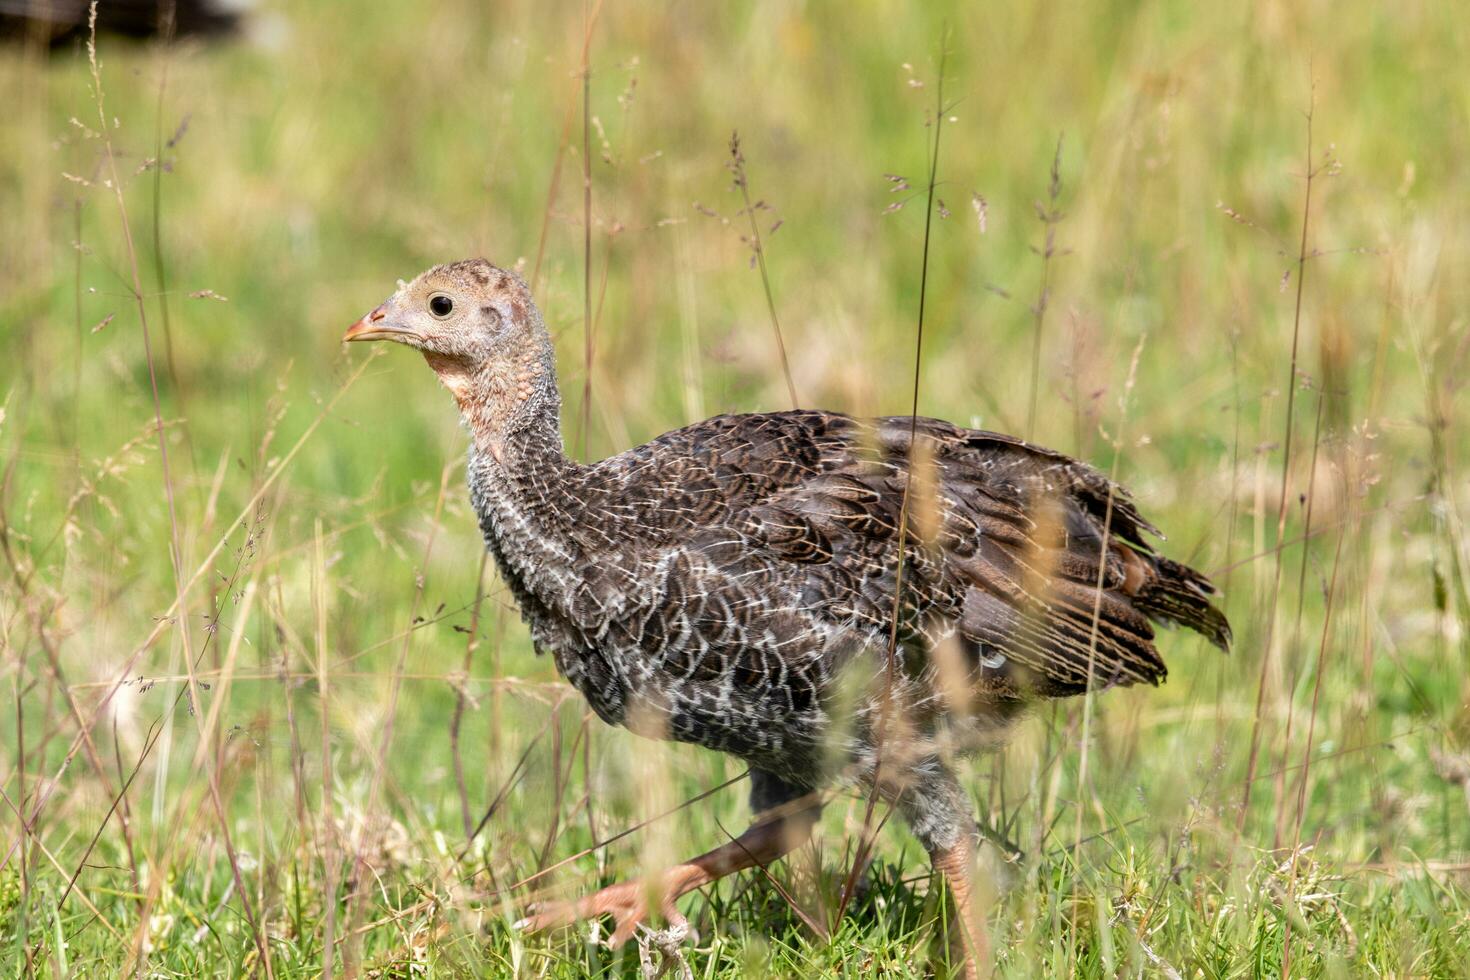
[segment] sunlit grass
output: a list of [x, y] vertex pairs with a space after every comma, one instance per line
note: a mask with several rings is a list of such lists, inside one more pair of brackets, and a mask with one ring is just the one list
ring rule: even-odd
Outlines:
[[[345, 326], [426, 264], [481, 253], [532, 278], [560, 352], [569, 446], [601, 457], [708, 413], [807, 406], [898, 415], [910, 407], [935, 53], [948, 24], [953, 118], [945, 121], [926, 301], [921, 412], [1034, 437], [1116, 472], [1170, 537], [1165, 547], [1221, 583], [1238, 642], [1228, 659], [1187, 633], [1164, 636], [1169, 683], [1097, 697], [1082, 771], [1083, 703], [1039, 709], [1004, 755], [975, 761], [968, 780], [985, 820], [1024, 852], [1016, 865], [987, 852], [994, 950], [1004, 976], [1278, 974], [1463, 976], [1470, 958], [1465, 476], [1470, 220], [1461, 17], [1451, 4], [960, 6], [604, 5], [590, 46], [591, 268], [584, 268], [581, 125], [582, 4], [310, 5], [264, 12], [250, 41], [151, 47], [100, 39], [101, 120], [84, 51], [0, 48], [8, 112], [0, 123], [0, 522], [0, 790], [0, 961], [7, 974], [265, 975], [341, 972], [637, 976], [639, 954], [515, 934], [528, 879], [567, 895], [724, 842], [746, 826], [743, 782], [660, 816], [743, 772], [739, 762], [606, 729], [537, 657], [502, 586], [488, 573], [459, 476], [465, 442], [450, 401], [416, 357], [398, 349], [369, 361], [337, 344]], [[846, 792], [833, 799], [811, 851], [688, 898], [694, 976], [927, 975], [946, 960], [945, 918], [923, 854], [892, 820], [844, 920], [834, 919], [867, 804]], [[753, 269], [748, 205], [726, 166], [737, 128], [765, 265]], [[162, 418], [178, 522], [170, 522], [155, 419]], [[1304, 262], [1299, 253], [1307, 169], [1317, 168]], [[139, 313], [147, 317], [160, 398], [156, 417]], [[1283, 464], [1288, 394], [1295, 383], [1291, 462]], [[1297, 378], [1289, 367], [1302, 270]], [[110, 141], [123, 194], [107, 186]]]

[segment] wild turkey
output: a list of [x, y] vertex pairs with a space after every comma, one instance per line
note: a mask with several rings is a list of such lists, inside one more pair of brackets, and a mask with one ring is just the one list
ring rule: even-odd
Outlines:
[[[242, 15], [251, 4], [243, 0], [100, 0], [97, 12], [97, 31], [138, 38], [211, 35], [231, 34], [239, 25]], [[0, 0], [0, 38], [30, 39], [56, 46], [87, 35], [90, 0]]]
[[[1030, 702], [1116, 685], [1160, 682], [1166, 674], [1150, 621], [1184, 624], [1227, 649], [1231, 631], [1203, 575], [1153, 552], [1144, 535], [1157, 534], [1124, 491], [1086, 464], [1007, 436], [910, 416], [864, 420], [822, 410], [730, 415], [705, 420], [586, 466], [564, 456], [552, 345], [527, 285], [518, 275], [477, 259], [431, 268], [348, 329], [345, 341], [392, 340], [418, 349], [454, 396], [471, 436], [467, 480], [484, 539], [534, 638], [604, 722], [733, 754], [750, 765], [753, 825], [738, 839], [666, 872], [657, 883], [666, 920], [680, 922], [674, 899], [729, 872], [774, 860], [805, 841], [821, 809], [818, 791], [839, 777], [876, 789], [896, 806], [950, 885], [969, 931], [969, 870], [977, 837], [971, 806], [949, 765], [955, 751], [997, 745]], [[576, 902], [543, 908], [528, 921], [533, 929], [606, 914], [615, 916], [614, 944], [628, 939], [647, 914], [644, 884], [627, 881]]]

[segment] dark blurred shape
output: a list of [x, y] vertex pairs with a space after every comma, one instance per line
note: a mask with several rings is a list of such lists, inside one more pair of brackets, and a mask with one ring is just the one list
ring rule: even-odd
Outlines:
[[[239, 0], [100, 0], [98, 5], [97, 32], [139, 38], [186, 36], [222, 36], [234, 33], [240, 25], [243, 11], [247, 5]], [[87, 35], [89, 0], [0, 0], [0, 38], [21, 41], [33, 39], [55, 47]]]

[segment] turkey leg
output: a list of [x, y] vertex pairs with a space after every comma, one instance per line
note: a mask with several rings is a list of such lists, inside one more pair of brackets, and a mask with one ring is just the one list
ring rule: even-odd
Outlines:
[[615, 948], [632, 938], [638, 926], [648, 918], [650, 898], [657, 898], [662, 919], [672, 925], [686, 924], [674, 903], [687, 893], [726, 876], [757, 865], [765, 867], [808, 841], [821, 811], [821, 804], [813, 798], [793, 801], [787, 814], [765, 815], [734, 840], [665, 871], [655, 880], [643, 878], [616, 883], [580, 899], [539, 905], [516, 926], [532, 933], [566, 926], [580, 920], [612, 916], [615, 926], [606, 943]]

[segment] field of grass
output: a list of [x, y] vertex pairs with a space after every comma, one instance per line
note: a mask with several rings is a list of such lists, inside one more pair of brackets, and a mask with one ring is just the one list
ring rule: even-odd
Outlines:
[[[981, 872], [997, 976], [1461, 976], [1470, 973], [1470, 633], [1466, 381], [1470, 367], [1470, 25], [1453, 2], [933, 4], [461, 3], [264, 4], [245, 40], [154, 45], [99, 38], [95, 76], [84, 48], [0, 47], [0, 782], [0, 971], [9, 976], [641, 976], [638, 949], [521, 935], [510, 927], [535, 886], [566, 896], [725, 842], [748, 817], [739, 762], [606, 728], [531, 647], [482, 550], [463, 486], [464, 437], [451, 402], [415, 354], [340, 346], [342, 329], [426, 265], [478, 254], [524, 272], [558, 341], [568, 451], [597, 458], [716, 412], [782, 409], [791, 401], [729, 151], [737, 129], [794, 390], [803, 404], [859, 413], [906, 414], [910, 404], [941, 47], [946, 98], [928, 262], [920, 411], [1031, 437], [1116, 473], [1185, 558], [1222, 585], [1238, 642], [1228, 658], [1189, 633], [1162, 637], [1170, 682], [1038, 709], [1009, 748], [966, 769], [979, 811], [1024, 852], [1019, 862], [984, 853]], [[945, 976], [942, 900], [923, 854], [895, 819], [845, 916], [836, 915], [868, 804], [847, 791], [829, 805], [815, 844], [769, 873], [732, 878], [682, 903], [699, 933], [682, 954], [693, 976]], [[583, 114], [582, 40], [590, 18], [588, 106]], [[590, 155], [591, 223], [585, 239], [582, 169]]]

